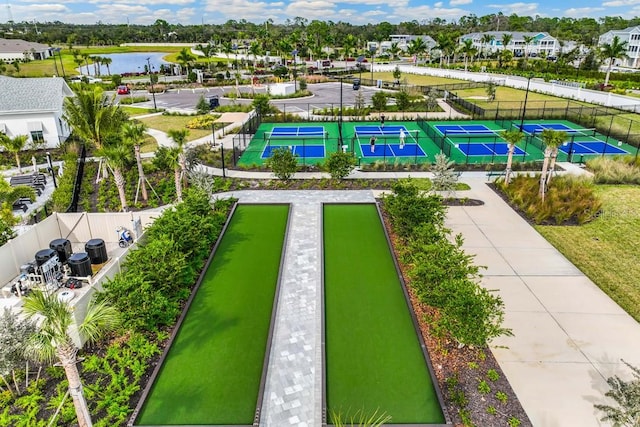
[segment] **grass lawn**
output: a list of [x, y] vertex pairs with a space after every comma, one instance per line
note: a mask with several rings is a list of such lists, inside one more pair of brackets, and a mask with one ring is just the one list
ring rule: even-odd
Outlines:
[[251, 425], [254, 419], [271, 315], [273, 306], [288, 212], [287, 205], [241, 205], [237, 209], [173, 343], [138, 419], [136, 425], [159, 425], [240, 424]]
[[638, 321], [640, 321], [640, 284], [638, 280], [640, 276], [640, 246], [638, 242], [640, 238], [640, 186], [608, 186], [602, 185], [595, 188], [603, 203], [603, 215], [596, 220], [583, 226], [536, 226], [537, 230], [626, 311]]
[[146, 108], [132, 107], [134, 106], [124, 105], [120, 104], [120, 109], [126, 112], [129, 116], [130, 117], [134, 117], [142, 115], [144, 115], [152, 113], [151, 109]]
[[419, 342], [376, 208], [374, 204], [324, 205], [324, 227], [326, 370], [327, 404], [328, 414], [341, 414], [344, 420], [358, 411], [370, 416], [376, 411], [392, 416], [391, 423], [443, 423], [444, 419]]
[[[403, 73], [400, 78], [401, 82], [407, 81], [408, 84], [427, 86], [460, 83], [465, 83], [468, 81], [434, 76]], [[374, 80], [393, 81], [395, 80], [392, 72], [374, 72], [373, 75]], [[362, 72], [362, 79], [371, 79], [371, 73], [369, 72]]]
[[[158, 116], [155, 116], [137, 119], [146, 125], [150, 128], [165, 132], [171, 129], [185, 129], [188, 122], [198, 117], [197, 115], [191, 116], [156, 115]], [[188, 141], [192, 141], [207, 136], [211, 136], [211, 130], [195, 129], [188, 129], [189, 133], [186, 139]]]

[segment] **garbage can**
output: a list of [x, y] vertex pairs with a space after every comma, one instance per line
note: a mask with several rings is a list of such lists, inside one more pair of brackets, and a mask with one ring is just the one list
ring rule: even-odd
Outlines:
[[361, 82], [360, 78], [354, 78], [353, 81], [353, 90], [359, 90], [361, 83]]
[[219, 101], [219, 97], [216, 95], [208, 98], [209, 106], [212, 110], [220, 105]]

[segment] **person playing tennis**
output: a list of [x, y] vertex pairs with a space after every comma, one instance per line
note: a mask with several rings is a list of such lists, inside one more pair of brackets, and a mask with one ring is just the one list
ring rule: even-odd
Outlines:
[[405, 138], [406, 136], [403, 128], [402, 130], [401, 128], [399, 136], [400, 145], [400, 149], [403, 149], [405, 145]]
[[376, 139], [375, 135], [372, 135], [370, 139], [370, 145], [371, 153], [374, 153], [375, 151], [375, 147]]

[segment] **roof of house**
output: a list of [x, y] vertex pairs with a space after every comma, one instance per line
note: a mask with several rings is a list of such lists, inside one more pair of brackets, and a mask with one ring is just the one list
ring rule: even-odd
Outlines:
[[66, 83], [63, 78], [56, 77], [38, 78], [14, 78], [0, 75], [0, 113], [5, 112], [24, 112], [47, 111], [55, 111], [60, 109], [65, 97], [69, 96], [73, 96], [73, 92]]
[[37, 52], [45, 51], [51, 49], [49, 46], [39, 43], [31, 42], [23, 40], [17, 39], [8, 39], [0, 38], [0, 53], [21, 53], [29, 51], [33, 49]]
[[512, 36], [512, 40], [520, 40], [524, 39], [524, 36], [533, 37], [542, 36], [542, 38], [554, 38], [545, 32], [530, 32], [508, 31], [488, 31], [486, 32], [478, 32], [466, 34], [460, 37], [463, 38], [469, 38], [480, 37], [485, 34], [494, 36], [494, 40], [501, 41], [503, 34], [508, 34]]

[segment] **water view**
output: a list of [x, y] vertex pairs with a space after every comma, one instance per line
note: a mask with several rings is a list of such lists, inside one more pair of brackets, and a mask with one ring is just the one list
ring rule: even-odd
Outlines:
[[[172, 64], [162, 59], [168, 53], [156, 52], [137, 52], [133, 53], [101, 54], [96, 56], [111, 58], [112, 62], [109, 66], [110, 74], [144, 73], [148, 65], [147, 58], [149, 58], [149, 62], [151, 66], [152, 71], [157, 72], [163, 64], [166, 66]], [[97, 70], [98, 66], [90, 63], [88, 69], [90, 75], [95, 75]], [[100, 67], [99, 75], [108, 75], [108, 69], [103, 63]], [[83, 66], [77, 70], [82, 74], [87, 75], [87, 67]]]

